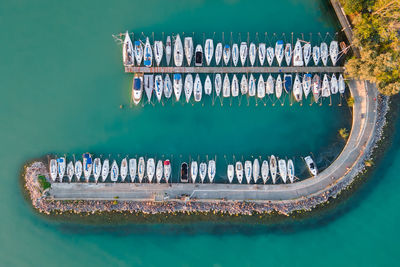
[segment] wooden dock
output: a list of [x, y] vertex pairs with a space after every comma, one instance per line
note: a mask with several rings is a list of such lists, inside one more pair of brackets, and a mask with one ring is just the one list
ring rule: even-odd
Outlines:
[[344, 72], [344, 67], [340, 66], [326, 66], [294, 67], [227, 67], [229, 66], [223, 67], [135, 67], [137, 66], [129, 67], [125, 66], [125, 73], [340, 73]]

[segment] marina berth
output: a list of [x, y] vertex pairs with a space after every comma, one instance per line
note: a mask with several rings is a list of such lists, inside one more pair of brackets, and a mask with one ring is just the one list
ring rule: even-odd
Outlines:
[[196, 183], [195, 182], [197, 178], [198, 172], [198, 165], [197, 161], [192, 161], [190, 165], [190, 174], [192, 182], [192, 183]]
[[194, 98], [196, 102], [200, 102], [202, 98], [202, 93], [203, 89], [202, 88], [202, 84], [200, 78], [198, 74], [196, 74], [196, 77], [194, 83]]
[[128, 172], [128, 165], [127, 160], [128, 159], [124, 158], [121, 163], [121, 167], [120, 171], [121, 177], [121, 181], [124, 182], [127, 176]]
[[176, 37], [174, 45], [174, 60], [175, 66], [180, 67], [182, 66], [183, 60], [183, 49], [182, 42], [180, 38], [179, 33]]
[[149, 183], [152, 183], [155, 173], [155, 163], [154, 158], [150, 158], [147, 160], [146, 167], [146, 172], [147, 178]]
[[261, 174], [264, 185], [268, 181], [269, 175], [269, 167], [268, 162], [269, 161], [265, 160], [262, 162], [261, 169]]
[[67, 165], [67, 171], [66, 169], [67, 175], [69, 182], [71, 182], [74, 174], [74, 165], [72, 161], [70, 161]]
[[[238, 161], [237, 163], [236, 161], [235, 167], [235, 171], [237, 179], [239, 184], [241, 184], [243, 179], [243, 166], [242, 162]], [[230, 179], [229, 181], [231, 184], [232, 180], [232, 179]], [[233, 164], [232, 167], [233, 169]]]
[[290, 158], [287, 162], [287, 167], [288, 177], [291, 183], [295, 182], [294, 181], [295, 174], [294, 169], [294, 165], [292, 160]]
[[118, 180], [119, 174], [119, 169], [116, 161], [114, 160], [111, 167], [111, 180], [112, 182], [116, 182]]
[[193, 78], [192, 74], [187, 74], [185, 78], [184, 89], [185, 94], [186, 102], [189, 103], [193, 90]]
[[212, 60], [214, 52], [214, 44], [212, 39], [207, 39], [205, 43], [205, 55], [207, 66], [209, 66]]
[[302, 100], [302, 92], [303, 94], [302, 84], [301, 82], [298, 74], [296, 74], [294, 83], [293, 88], [293, 95], [296, 101], [299, 102]]
[[196, 47], [195, 54], [195, 66], [202, 66], [203, 64], [203, 50], [201, 45], [197, 45]]
[[240, 90], [242, 95], [246, 95], [248, 92], [248, 82], [247, 78], [245, 74], [243, 74], [241, 79], [240, 86]]
[[258, 80], [257, 91], [257, 97], [262, 99], [263, 98], [265, 97], [265, 83], [262, 75], [261, 73]]
[[233, 76], [231, 85], [232, 97], [237, 97], [239, 94], [239, 85], [238, 80], [236, 74], [233, 75], [235, 76]]
[[83, 161], [83, 169], [84, 177], [87, 183], [89, 180], [89, 178], [92, 172], [92, 158], [91, 154], [87, 153], [85, 153], [82, 155]]
[[222, 57], [223, 50], [222, 45], [222, 43], [218, 43], [216, 46], [215, 51], [215, 62], [217, 66], [220, 64]]
[[278, 100], [281, 97], [282, 93], [283, 86], [282, 83], [281, 75], [279, 74], [277, 77], [277, 78], [275, 82], [275, 94]]
[[210, 160], [208, 163], [208, 176], [210, 183], [212, 183], [215, 177], [216, 171], [216, 164], [215, 160]]
[[109, 174], [110, 170], [110, 166], [109, 159], [105, 159], [102, 166], [102, 173], [101, 171], [102, 182], [105, 182]]
[[76, 181], [80, 181], [82, 174], [83, 170], [83, 166], [81, 161], [79, 160], [75, 162], [75, 171], [74, 169], [75, 173]]
[[101, 174], [101, 169], [102, 171], [101, 166], [102, 166], [100, 158], [96, 158], [94, 159], [93, 168], [93, 175], [96, 183], [97, 183], [99, 178]]
[[230, 60], [231, 54], [231, 49], [229, 45], [227, 43], [224, 47], [223, 52], [223, 58], [225, 65], [228, 65]]
[[212, 89], [212, 83], [209, 75], [207, 75], [206, 78], [204, 85], [204, 93], [207, 95], [211, 95]]
[[163, 164], [164, 166], [164, 171], [163, 169], [164, 174], [164, 178], [167, 184], [169, 182], [171, 175], [171, 165], [170, 160], [166, 159], [168, 160], [164, 160]]
[[227, 74], [225, 74], [223, 84], [223, 97], [230, 97], [231, 89], [230, 82], [229, 78]]
[[254, 183], [257, 183], [258, 180], [260, 175], [260, 166], [259, 161], [256, 157], [256, 159], [254, 159], [253, 164], [253, 177]]
[[155, 78], [155, 92], [158, 102], [161, 102], [161, 100], [163, 93], [164, 89], [162, 76], [160, 75], [156, 75]]
[[66, 166], [66, 161], [65, 157], [61, 157], [57, 159], [57, 163], [58, 175], [60, 182], [61, 182], [65, 174]]
[[331, 41], [329, 49], [329, 52], [331, 60], [333, 66], [336, 66], [336, 64], [338, 57], [339, 52], [338, 43], [337, 41]]
[[305, 99], [307, 99], [309, 94], [311, 90], [312, 80], [312, 75], [310, 74], [304, 74], [303, 76], [302, 85]]
[[128, 31], [126, 31], [125, 36], [125, 38], [123, 44], [123, 62], [124, 66], [133, 66], [134, 64], [134, 50], [132, 42], [129, 35]]
[[143, 74], [137, 73], [136, 72], [133, 78], [132, 89], [132, 100], [135, 105], [138, 105], [140, 102], [142, 97], [143, 87]]
[[227, 176], [229, 183], [232, 183], [234, 176], [234, 166], [231, 164], [230, 163], [227, 167]]
[[153, 60], [152, 50], [149, 39], [147, 36], [146, 41], [144, 48], [144, 66], [147, 67], [151, 67], [152, 65], [152, 58]]
[[258, 49], [258, 56], [260, 65], [263, 66], [265, 61], [266, 53], [266, 44], [264, 43], [260, 43]]
[[138, 163], [138, 177], [140, 184], [143, 181], [145, 173], [145, 161], [143, 157], [140, 157]]
[[304, 64], [304, 66], [308, 66], [311, 56], [311, 45], [310, 43], [306, 43], [303, 47]]
[[154, 85], [154, 75], [150, 75], [146, 74], [148, 75], [144, 75], [144, 90], [147, 97], [148, 103], [152, 102], [151, 101]]
[[242, 66], [245, 66], [248, 53], [248, 47], [246, 42], [241, 42], [240, 47], [240, 58]]
[[252, 176], [252, 162], [247, 160], [248, 161], [245, 161], [244, 169], [246, 181], [247, 181], [247, 184], [251, 184], [250, 183]]
[[269, 74], [266, 84], [266, 94], [270, 95], [274, 94], [274, 80], [271, 74]]
[[248, 88], [249, 96], [255, 96], [256, 94], [256, 84], [255, 79], [252, 73], [251, 75], [250, 73], [249, 84]]
[[275, 156], [273, 155], [271, 155], [269, 164], [271, 177], [273, 184], [277, 183], [276, 182], [277, 168], [277, 161]]
[[171, 97], [173, 89], [171, 88], [173, 88], [171, 80], [169, 74], [166, 74], [164, 80], [164, 95], [168, 100]]
[[199, 173], [200, 181], [203, 183], [206, 177], [207, 171], [207, 164], [205, 162], [201, 162], [199, 166]]
[[[274, 48], [270, 47], [268, 47], [266, 51], [267, 59], [269, 66], [272, 66], [275, 55], [274, 52]], [[283, 49], [282, 52], [283, 54]], [[280, 47], [279, 45], [278, 47]]]
[[237, 44], [235, 44], [237, 43], [233, 44], [232, 49], [232, 61], [235, 67], [236, 67], [239, 59], [239, 49]]
[[185, 54], [188, 66], [192, 65], [191, 64], [192, 59], [194, 50], [193, 40], [192, 37], [185, 37], [184, 42], [184, 46]]
[[157, 162], [156, 169], [156, 179], [157, 183], [160, 183], [162, 178], [163, 178], [163, 172], [164, 168], [162, 160], [158, 160]]
[[275, 45], [275, 56], [277, 60], [279, 66], [281, 66], [282, 61], [284, 56], [284, 44], [282, 40], [278, 40]]
[[166, 63], [168, 67], [170, 64], [172, 52], [172, 46], [171, 37], [169, 36], [167, 36], [165, 48], [166, 59]]
[[256, 45], [254, 43], [250, 43], [249, 50], [249, 59], [251, 66], [254, 66], [256, 58]]
[[324, 66], [327, 66], [328, 58], [328, 47], [326, 43], [324, 42], [322, 42], [320, 46], [320, 54], [322, 62]]
[[176, 99], [176, 101], [179, 101], [182, 91], [183, 84], [182, 79], [182, 75], [178, 73], [177, 73], [173, 75], [173, 86], [174, 92]]
[[293, 55], [293, 66], [299, 67], [304, 65], [303, 56], [303, 52], [301, 44], [299, 40], [297, 40], [297, 41], [294, 48]]
[[162, 60], [163, 56], [163, 45], [162, 41], [155, 41], [154, 44], [154, 55], [157, 66], [159, 66]]
[[218, 96], [219, 97], [221, 92], [222, 86], [222, 78], [221, 74], [218, 73], [215, 75], [214, 84], [216, 96]]
[[313, 56], [314, 65], [317, 66], [319, 64], [320, 58], [320, 47], [318, 46], [314, 46], [313, 48], [313, 52], [312, 56]]
[[291, 66], [292, 54], [292, 47], [290, 43], [287, 43], [285, 46], [285, 58], [286, 64], [287, 66]]
[[286, 183], [287, 179], [287, 170], [286, 161], [282, 159], [280, 159], [279, 158], [278, 163], [279, 174], [283, 182]]
[[330, 81], [330, 85], [331, 93], [333, 94], [337, 94], [339, 89], [338, 86], [338, 81], [335, 74], [333, 74]]
[[135, 41], [134, 44], [134, 53], [137, 65], [140, 66], [143, 58], [143, 47], [141, 42], [139, 41]]
[[49, 171], [51, 179], [54, 181], [56, 180], [58, 172], [57, 164], [57, 160], [55, 159], [51, 159], [50, 162], [49, 167]]

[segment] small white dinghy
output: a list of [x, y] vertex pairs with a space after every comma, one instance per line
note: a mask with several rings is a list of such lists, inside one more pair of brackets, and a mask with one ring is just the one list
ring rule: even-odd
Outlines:
[[230, 87], [230, 81], [228, 75], [229, 74], [225, 74], [224, 80], [223, 83], [223, 97], [230, 97], [231, 88]]
[[319, 99], [321, 93], [320, 78], [318, 74], [314, 75], [312, 82], [312, 90], [315, 102], [317, 103]]
[[274, 80], [271, 74], [269, 74], [266, 84], [266, 94], [270, 95], [274, 93]]
[[251, 43], [249, 47], [249, 58], [251, 66], [254, 66], [256, 57], [256, 45], [253, 43]]
[[244, 171], [245, 173], [245, 177], [248, 184], [250, 184], [251, 179], [252, 175], [252, 162], [250, 161], [245, 161]]
[[294, 171], [294, 165], [292, 160], [290, 158], [287, 162], [287, 167], [288, 177], [291, 183], [295, 182], [294, 181], [295, 172]]
[[163, 54], [163, 45], [162, 41], [155, 41], [154, 44], [154, 55], [157, 66], [159, 66], [162, 60]]
[[281, 66], [282, 61], [284, 56], [284, 44], [282, 40], [278, 40], [275, 45], [275, 56], [277, 60], [279, 66]]
[[197, 102], [201, 101], [202, 95], [202, 84], [200, 79], [199, 74], [196, 74], [195, 80], [194, 83], [194, 98], [196, 102]]
[[198, 165], [197, 161], [192, 161], [190, 165], [190, 173], [192, 182], [195, 183], [196, 179], [197, 179], [198, 171]]
[[196, 47], [195, 52], [195, 66], [202, 66], [203, 64], [203, 50], [201, 45], [199, 43]]
[[241, 184], [243, 179], [243, 166], [242, 162], [238, 161], [237, 163], [236, 161], [235, 168], [236, 176], [238, 180], [238, 183]]
[[308, 168], [309, 171], [312, 176], [316, 176], [318, 172], [317, 168], [313, 160], [310, 156], [306, 156], [304, 159]]
[[105, 159], [103, 163], [101, 177], [102, 175], [102, 182], [106, 182], [105, 181], [107, 178], [109, 174], [110, 170], [110, 164], [108, 159]]
[[231, 164], [230, 163], [227, 167], [227, 175], [229, 183], [232, 183], [234, 176], [234, 166]]
[[253, 177], [254, 183], [257, 183], [258, 180], [260, 175], [260, 166], [259, 161], [256, 157], [256, 159], [254, 159], [253, 166]]
[[320, 53], [321, 59], [323, 63], [324, 66], [327, 66], [328, 56], [328, 47], [326, 43], [324, 42], [322, 42], [320, 46]]
[[313, 49], [312, 53], [313, 59], [315, 65], [316, 67], [319, 63], [320, 59], [320, 47], [318, 46], [314, 46]]
[[333, 66], [336, 66], [336, 64], [338, 56], [339, 51], [338, 50], [338, 42], [336, 41], [331, 41], [329, 49], [329, 52], [330, 56]]
[[322, 83], [321, 96], [324, 97], [329, 97], [331, 95], [330, 86], [330, 85], [327, 74], [324, 74], [323, 82]]
[[74, 167], [73, 162], [70, 161], [67, 165], [67, 171], [66, 169], [67, 175], [69, 182], [71, 182], [74, 174]]
[[66, 166], [66, 162], [65, 157], [61, 157], [57, 159], [58, 175], [58, 176], [60, 180], [61, 183], [62, 181], [62, 180], [65, 174]]
[[166, 62], [168, 66], [169, 66], [171, 58], [172, 52], [172, 46], [171, 37], [169, 36], [167, 36], [165, 49], [166, 55]]
[[265, 160], [262, 162], [261, 169], [261, 174], [264, 185], [267, 182], [269, 174], [269, 167], [268, 162], [269, 161]]
[[143, 47], [140, 41], [135, 41], [134, 44], [135, 44], [134, 47], [134, 52], [136, 61], [138, 66], [140, 66], [143, 58]]
[[174, 45], [174, 60], [175, 66], [180, 67], [182, 66], [184, 54], [183, 56], [183, 48], [181, 39], [179, 35], [180, 34], [177, 34]]
[[278, 162], [278, 167], [280, 176], [283, 182], [286, 183], [287, 179], [287, 170], [286, 161], [282, 159], [279, 159]]
[[223, 53], [223, 58], [225, 65], [228, 65], [229, 63], [230, 58], [231, 54], [231, 49], [229, 45], [228, 44], [224, 46]]
[[203, 183], [206, 177], [207, 171], [207, 164], [203, 162], [201, 164], [200, 162], [199, 169], [199, 176], [202, 183]]
[[221, 91], [222, 87], [222, 80], [221, 73], [220, 75], [219, 73], [215, 75], [214, 86], [215, 88], [216, 96], [220, 96]]
[[166, 182], [167, 183], [168, 183], [171, 175], [171, 164], [169, 160], [168, 159], [164, 161], [164, 178]]
[[248, 82], [247, 78], [245, 74], [243, 74], [241, 79], [240, 86], [240, 90], [242, 95], [246, 95], [248, 92]]
[[331, 81], [330, 80], [330, 85], [331, 93], [333, 94], [337, 94], [338, 92], [338, 81], [335, 74], [332, 74]]
[[281, 97], [282, 93], [282, 88], [283, 90], [281, 75], [279, 74], [276, 80], [275, 85], [275, 94], [278, 99]]
[[272, 156], [271, 154], [269, 166], [270, 168], [270, 172], [273, 184], [277, 183], [276, 182], [277, 168], [277, 163], [276, 158], [273, 154]]
[[212, 60], [214, 52], [214, 47], [213, 40], [211, 39], [207, 39], [205, 43], [205, 55], [207, 66], [209, 66]]
[[239, 49], [237, 44], [235, 44], [237, 43], [233, 44], [232, 49], [232, 60], [235, 67], [236, 67], [239, 59]]
[[216, 46], [215, 51], [215, 60], [217, 67], [221, 61], [222, 57], [223, 50], [222, 49], [222, 43], [218, 43]]
[[50, 176], [53, 181], [55, 181], [57, 177], [58, 170], [57, 165], [57, 160], [55, 159], [51, 159], [50, 161], [49, 170]]
[[184, 90], [185, 94], [186, 102], [189, 103], [193, 90], [193, 78], [192, 74], [187, 74], [185, 78]]
[[240, 47], [240, 58], [242, 66], [245, 66], [248, 53], [248, 47], [246, 42], [241, 42]]
[[133, 159], [129, 159], [129, 173], [131, 182], [134, 182], [136, 177], [137, 169], [137, 162], [136, 158], [131, 158]]
[[193, 41], [192, 37], [185, 37], [184, 42], [184, 46], [185, 54], [188, 66], [192, 65], [191, 64], [191, 61], [193, 56], [194, 48]]
[[305, 99], [307, 99], [308, 96], [311, 90], [312, 80], [312, 75], [308, 73], [303, 75], [302, 85]]
[[306, 43], [303, 47], [303, 51], [304, 63], [305, 67], [306, 65], [307, 67], [310, 60], [312, 51], [311, 53], [311, 45], [310, 43]]
[[345, 90], [345, 82], [342, 74], [340, 74], [339, 77], [338, 85], [339, 87], [339, 92], [340, 94], [344, 94]]
[[150, 74], [152, 75], [144, 75], [144, 89], [149, 103], [151, 102], [152, 94], [154, 87], [154, 75]]
[[212, 89], [212, 83], [210, 78], [208, 74], [206, 77], [206, 79], [204, 85], [204, 93], [207, 95], [211, 95]]
[[134, 50], [132, 42], [129, 35], [128, 31], [126, 31], [125, 36], [125, 38], [123, 44], [123, 62], [124, 66], [133, 66], [134, 64]]
[[155, 92], [158, 102], [161, 102], [161, 100], [163, 93], [164, 89], [162, 76], [160, 75], [156, 75], [155, 78]]
[[115, 160], [114, 160], [111, 167], [111, 177], [110, 177], [112, 182], [116, 182], [118, 179], [119, 173], [119, 169], [117, 164]]
[[216, 171], [216, 164], [215, 160], [210, 160], [208, 163], [208, 176], [210, 183], [212, 183], [215, 177]]
[[169, 74], [166, 74], [164, 81], [164, 95], [168, 100], [171, 97], [173, 89], [172, 88], [172, 84]]
[[302, 100], [303, 89], [302, 88], [302, 84], [301, 82], [298, 74], [296, 74], [294, 83], [293, 88], [293, 95], [296, 101], [299, 102]]
[[121, 169], [120, 174], [121, 172], [121, 178], [122, 182], [124, 182], [127, 176], [128, 172], [128, 163], [126, 158], [124, 158], [121, 163]]
[[151, 67], [152, 65], [152, 58], [153, 58], [151, 45], [150, 44], [149, 38], [147, 36], [146, 41], [144, 48], [144, 66], [147, 67]]
[[173, 77], [173, 86], [174, 92], [176, 99], [176, 101], [179, 101], [182, 91], [183, 83], [182, 79], [182, 75], [178, 73], [175, 73]]
[[263, 66], [265, 61], [266, 55], [266, 44], [264, 43], [260, 43], [258, 49], [258, 56], [260, 65]]
[[252, 73], [251, 75], [250, 73], [249, 84], [248, 88], [249, 92], [249, 96], [255, 96], [256, 94], [256, 86], [255, 79]]
[[162, 160], [158, 160], [156, 167], [156, 179], [157, 183], [160, 183], [163, 176], [163, 164]]
[[257, 97], [262, 99], [263, 98], [265, 97], [265, 83], [262, 75], [261, 73], [258, 80], [257, 91]]
[[141, 183], [144, 177], [145, 173], [145, 161], [143, 157], [140, 157], [138, 163], [138, 178], [140, 183]]
[[287, 43], [285, 46], [285, 57], [286, 65], [289, 66], [291, 65], [292, 53], [292, 47], [290, 43]]
[[75, 174], [77, 181], [79, 181], [82, 175], [83, 168], [82, 164], [83, 163], [79, 160], [75, 162]]
[[97, 183], [99, 178], [101, 174], [101, 162], [100, 158], [96, 158], [94, 159], [93, 170], [93, 175], [96, 183]]
[[304, 65], [303, 56], [303, 52], [300, 41], [298, 39], [297, 41], [294, 48], [293, 55], [293, 66], [302, 66]]
[[232, 97], [237, 97], [239, 94], [239, 85], [238, 80], [236, 75], [235, 73], [232, 80], [231, 89], [232, 93]]
[[149, 158], [147, 161], [146, 168], [146, 172], [149, 183], [151, 183], [153, 180], [155, 173], [155, 162], [153, 158]]

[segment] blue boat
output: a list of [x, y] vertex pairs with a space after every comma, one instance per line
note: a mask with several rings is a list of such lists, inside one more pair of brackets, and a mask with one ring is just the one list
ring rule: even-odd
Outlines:
[[290, 93], [292, 90], [292, 75], [288, 74], [285, 74], [284, 77], [284, 88], [287, 93]]

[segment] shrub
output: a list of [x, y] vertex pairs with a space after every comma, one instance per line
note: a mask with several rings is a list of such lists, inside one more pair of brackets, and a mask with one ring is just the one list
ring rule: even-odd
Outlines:
[[47, 181], [45, 176], [41, 175], [38, 175], [38, 181], [40, 186], [42, 190], [47, 190], [45, 189], [51, 188], [51, 184]]

